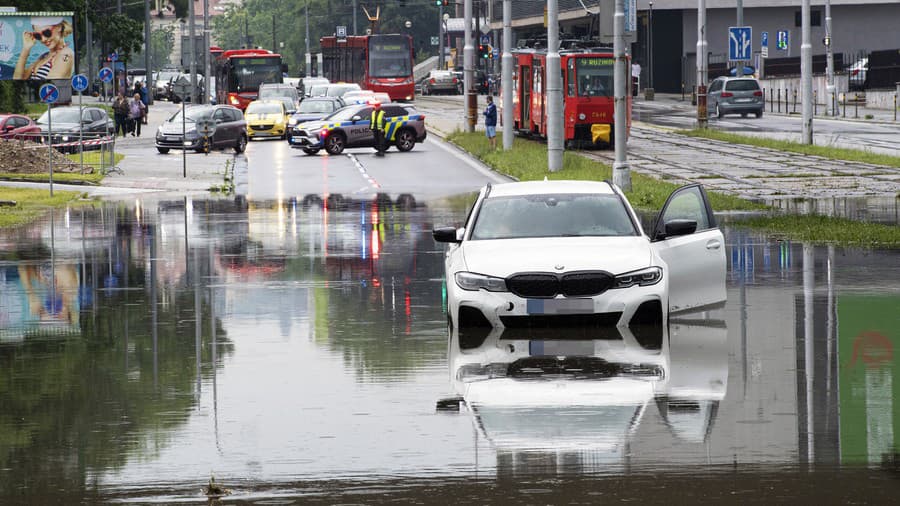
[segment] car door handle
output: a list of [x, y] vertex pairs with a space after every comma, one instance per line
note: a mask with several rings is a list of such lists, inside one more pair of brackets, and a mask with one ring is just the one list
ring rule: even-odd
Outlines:
[[712, 239], [707, 242], [706, 247], [709, 250], [716, 250], [720, 248], [721, 244], [719, 240], [717, 239]]

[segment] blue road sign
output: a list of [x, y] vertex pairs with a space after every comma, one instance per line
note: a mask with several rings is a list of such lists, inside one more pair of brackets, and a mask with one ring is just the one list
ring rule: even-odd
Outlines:
[[117, 52], [114, 52], [110, 54], [109, 57], [111, 61], [116, 61], [118, 60], [118, 56]]
[[88, 86], [88, 81], [87, 77], [83, 74], [77, 74], [72, 77], [71, 82], [73, 89], [78, 92], [82, 92], [86, 90]]
[[493, 57], [495, 58], [499, 58], [500, 54], [500, 52], [499, 48], [493, 48]]
[[767, 31], [763, 31], [762, 33], [761, 31], [761, 47], [768, 47], [768, 33]]
[[489, 35], [482, 35], [480, 39], [480, 44], [487, 45], [489, 45], [491, 43], [491, 39]]
[[112, 81], [113, 77], [113, 70], [107, 67], [104, 67], [99, 70], [98, 76], [101, 81], [107, 83]]
[[752, 28], [748, 26], [742, 27], [729, 27], [729, 61], [747, 61], [751, 59], [752, 55]]
[[39, 94], [41, 102], [49, 104], [53, 103], [57, 101], [59, 97], [59, 90], [55, 85], [51, 84], [44, 84], [39, 90]]
[[780, 50], [788, 50], [789, 46], [789, 32], [785, 30], [779, 30], [777, 33], [776, 47]]

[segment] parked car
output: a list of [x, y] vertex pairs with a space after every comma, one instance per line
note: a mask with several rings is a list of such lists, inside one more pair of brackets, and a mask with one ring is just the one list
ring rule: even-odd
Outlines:
[[0, 139], [11, 139], [40, 141], [41, 128], [30, 118], [26, 116], [17, 114], [0, 114]]
[[865, 57], [858, 60], [845, 69], [847, 70], [849, 84], [848, 85], [849, 90], [857, 91], [866, 89], [868, 86], [867, 76], [868, 64], [868, 58]]
[[764, 96], [758, 81], [752, 77], [730, 77], [722, 76], [713, 80], [707, 92], [707, 109], [710, 115], [715, 115], [720, 118], [728, 114], [740, 114], [743, 118], [752, 112], [758, 118], [762, 117], [765, 105]]
[[[78, 106], [65, 106], [53, 108], [43, 113], [36, 122], [41, 131], [41, 142], [48, 142], [50, 122], [52, 118], [52, 130], [53, 144], [61, 144], [77, 141], [80, 135], [89, 138], [112, 135], [115, 130], [114, 122], [109, 117], [105, 109], [98, 107], [85, 107], [80, 112]], [[62, 151], [78, 151], [74, 146]], [[85, 146], [86, 151], [93, 146]]]
[[439, 70], [432, 70], [423, 80], [421, 86], [421, 94], [426, 95], [437, 94], [441, 93], [446, 94], [458, 94], [460, 80], [451, 71]]
[[244, 115], [247, 125], [247, 129], [248, 139], [267, 137], [277, 137], [282, 139], [286, 138], [288, 116], [283, 101], [279, 99], [271, 100], [258, 100], [250, 102], [245, 110]]
[[346, 93], [353, 91], [357, 91], [362, 89], [358, 84], [354, 83], [335, 83], [327, 86], [327, 89], [325, 95], [327, 96], [340, 98]]
[[702, 186], [694, 184], [673, 191], [648, 235], [642, 230], [640, 219], [620, 189], [609, 182], [565, 181], [536, 181], [499, 184], [482, 188], [463, 226], [434, 228], [433, 239], [450, 245], [445, 257], [448, 317], [451, 328], [495, 327], [504, 328], [575, 326], [613, 327], [641, 323], [666, 325], [669, 313], [720, 303], [725, 300], [725, 244]]
[[[346, 148], [374, 146], [374, 136], [369, 126], [373, 106], [366, 104], [346, 106], [321, 120], [298, 124], [292, 131], [290, 143], [291, 147], [302, 149], [306, 154], [313, 155], [321, 149], [332, 155], [338, 155]], [[427, 135], [423, 116], [407, 105], [389, 103], [382, 106], [385, 116], [387, 141], [403, 152], [411, 150], [417, 142], [423, 142]]]
[[295, 87], [288, 84], [283, 84], [265, 83], [260, 85], [257, 100], [264, 100], [286, 98], [290, 100], [291, 105], [286, 108], [291, 114], [297, 110], [300, 102], [300, 97]]
[[203, 139], [196, 127], [197, 120], [213, 120], [216, 128], [214, 134], [210, 139], [210, 147], [217, 149], [233, 148], [236, 153], [242, 153], [245, 149], [248, 141], [247, 124], [240, 109], [227, 105], [200, 105], [188, 106], [178, 111], [159, 126], [156, 136], [156, 148], [161, 153], [167, 153], [172, 149], [194, 150], [200, 152], [204, 150]]
[[299, 124], [307, 122], [320, 120], [325, 117], [344, 106], [343, 100], [333, 97], [308, 97], [302, 101], [297, 111], [289, 118], [288, 127], [287, 138], [290, 143], [293, 128]]

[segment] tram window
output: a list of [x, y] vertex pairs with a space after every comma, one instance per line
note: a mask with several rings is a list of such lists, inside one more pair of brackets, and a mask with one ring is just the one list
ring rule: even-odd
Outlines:
[[613, 70], [614, 59], [610, 58], [576, 58], [576, 73], [578, 92], [579, 96], [612, 96]]

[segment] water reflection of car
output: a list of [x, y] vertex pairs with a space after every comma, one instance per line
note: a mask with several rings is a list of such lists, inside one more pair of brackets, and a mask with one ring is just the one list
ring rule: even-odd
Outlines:
[[247, 125], [247, 134], [249, 140], [269, 137], [286, 138], [288, 116], [285, 109], [284, 103], [278, 99], [273, 99], [269, 100], [257, 100], [249, 103], [244, 113], [244, 117]]
[[287, 138], [289, 142], [293, 128], [299, 124], [307, 122], [320, 120], [325, 117], [344, 106], [343, 100], [333, 97], [308, 97], [303, 100], [300, 105], [298, 110], [289, 118]]
[[156, 135], [156, 146], [158, 151], [163, 154], [167, 153], [172, 149], [194, 150], [199, 152], [204, 150], [203, 139], [197, 128], [197, 121], [208, 120], [213, 121], [216, 127], [213, 135], [210, 139], [210, 147], [216, 149], [224, 149], [231, 148], [237, 153], [244, 152], [248, 139], [246, 128], [247, 124], [240, 109], [224, 104], [217, 105], [204, 105], [188, 106], [179, 110], [159, 126]]
[[453, 328], [504, 327], [509, 328], [575, 326], [608, 327], [650, 322], [665, 324], [668, 313], [725, 302], [725, 267], [724, 238], [715, 221], [704, 189], [696, 184], [679, 188], [669, 197], [649, 235], [641, 229], [639, 218], [619, 188], [607, 182], [565, 181], [533, 181], [484, 186], [463, 226], [434, 228], [434, 240], [450, 244], [445, 257], [448, 320]]
[[[374, 135], [369, 126], [373, 106], [368, 104], [346, 106], [321, 120], [298, 124], [291, 132], [290, 147], [302, 149], [306, 154], [313, 155], [323, 148], [328, 154], [335, 155], [342, 153], [345, 148], [364, 147], [374, 147]], [[407, 105], [389, 103], [382, 106], [385, 115], [386, 141], [403, 152], [411, 150], [417, 142], [423, 142], [427, 134], [423, 116]]]

